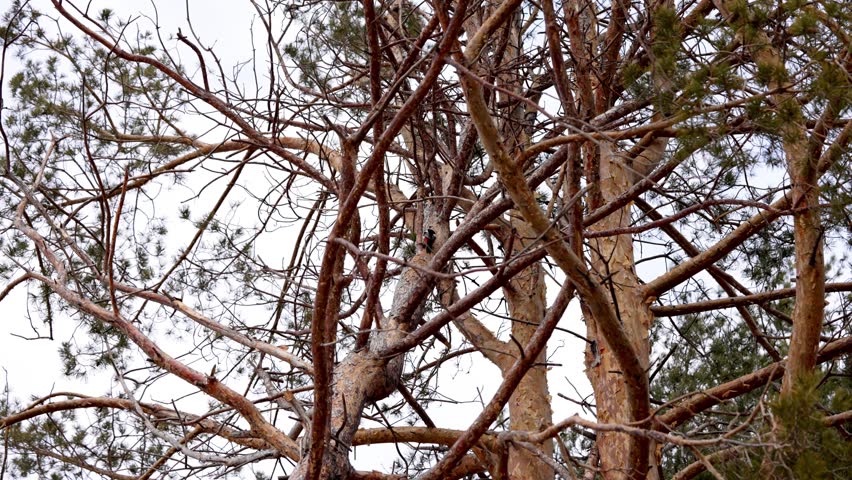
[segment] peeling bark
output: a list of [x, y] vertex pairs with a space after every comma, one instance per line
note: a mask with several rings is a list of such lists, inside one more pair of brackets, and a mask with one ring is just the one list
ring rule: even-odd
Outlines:
[[[528, 431], [541, 431], [552, 424], [552, 412], [545, 366], [547, 348], [543, 348], [535, 360], [536, 365], [532, 367], [522, 379], [508, 402], [511, 430]], [[514, 277], [510, 282], [510, 288], [504, 290], [512, 322], [512, 336], [522, 347], [527, 345], [546, 313], [545, 295], [546, 291], [543, 272], [539, 262]], [[512, 445], [509, 449], [508, 472], [510, 479], [529, 479], [534, 478], [544, 480], [555, 477], [553, 469], [538, 459], [536, 455], [527, 450]], [[516, 233], [514, 251], [518, 251], [534, 243], [537, 236], [522, 219], [514, 216], [511, 222]], [[550, 439], [535, 446], [548, 456], [552, 456], [555, 447]], [[522, 353], [515, 351], [515, 356]]]
[[[347, 457], [366, 405], [386, 397], [396, 390], [402, 372], [404, 357], [400, 355], [389, 357], [379, 357], [376, 353], [398, 342], [423, 320], [425, 297], [414, 292], [424, 282], [430, 283], [434, 280], [426, 278], [416, 267], [427, 267], [432, 256], [421, 243], [418, 253], [409, 262], [415, 266], [405, 268], [395, 289], [392, 306], [384, 323], [371, 335], [368, 348], [353, 352], [335, 367], [333, 394], [330, 409], [329, 441], [326, 445], [318, 473], [319, 478], [346, 479], [354, 473]], [[437, 230], [438, 242], [447, 239], [447, 224], [440, 226], [433, 212], [427, 220]], [[307, 478], [309, 462], [302, 461], [294, 471], [290, 479]], [[409, 313], [412, 304], [416, 304], [413, 313]]]
[[[611, 305], [631, 345], [646, 376], [650, 355], [649, 332], [653, 316], [640, 288], [639, 279], [635, 272], [633, 247], [631, 234], [590, 239], [591, 267], [597, 280], [608, 289]], [[586, 357], [586, 371], [594, 389], [599, 423], [627, 423], [632, 421], [622, 368], [605, 336], [601, 335], [595, 315], [586, 308], [587, 337], [596, 341], [597, 353], [587, 348]], [[631, 465], [625, 465], [631, 440], [628, 435], [612, 432], [599, 432], [597, 446], [600, 453], [601, 468], [606, 479], [636, 478]], [[603, 202], [609, 202], [631, 186], [633, 174], [619, 162], [617, 155], [609, 144], [600, 145], [600, 178], [599, 191]], [[591, 230], [604, 230], [622, 228], [630, 224], [630, 206], [621, 209], [598, 222]]]

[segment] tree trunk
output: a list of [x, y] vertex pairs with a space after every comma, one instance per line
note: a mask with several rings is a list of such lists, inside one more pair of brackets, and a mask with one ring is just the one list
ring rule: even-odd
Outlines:
[[796, 280], [796, 297], [793, 315], [793, 329], [789, 352], [788, 363], [783, 382], [783, 393], [789, 393], [799, 377], [812, 373], [815, 367], [825, 305], [825, 270], [823, 250], [823, 232], [818, 205], [819, 200], [818, 169], [815, 164], [817, 160], [809, 155], [803, 139], [799, 142], [784, 146], [787, 153], [791, 178], [793, 182], [793, 197]]
[[[526, 269], [512, 279], [504, 290], [512, 322], [511, 330], [514, 341], [507, 342], [505, 351], [515, 355], [528, 345], [531, 337], [546, 315], [546, 286], [540, 261]], [[547, 353], [546, 346], [536, 359], [537, 366], [532, 367], [520, 382], [508, 403], [511, 430], [538, 432], [552, 425], [552, 412], [545, 364]], [[508, 475], [511, 480], [537, 479], [547, 480], [555, 477], [554, 470], [528, 450], [511, 446], [509, 450]], [[529, 144], [530, 138], [524, 126], [529, 107], [519, 103], [511, 108], [507, 120], [499, 127], [507, 148], [514, 153], [518, 153]], [[510, 214], [511, 231], [503, 243], [506, 251], [520, 252], [534, 245], [539, 237], [519, 212], [513, 210]], [[510, 65], [517, 60], [521, 52], [520, 42], [521, 18], [520, 11], [516, 11], [506, 25], [508, 37], [505, 52], [496, 52], [496, 58], [503, 57], [505, 65]], [[497, 75], [497, 82], [504, 88], [512, 90], [518, 96], [523, 95], [524, 78], [509, 68]], [[547, 457], [553, 456], [554, 448], [552, 439], [536, 445]], [[504, 377], [511, 366], [511, 361], [500, 366]], [[502, 101], [511, 101], [511, 96], [501, 93], [497, 97]]]
[[[597, 238], [590, 241], [592, 270], [599, 280], [610, 292], [612, 305], [643, 367], [647, 370], [649, 362], [649, 330], [653, 318], [649, 304], [645, 302], [640, 283], [635, 271], [632, 236], [628, 234]], [[587, 374], [592, 384], [595, 395], [598, 421], [602, 423], [626, 423], [630, 421], [629, 408], [625, 386], [620, 367], [611, 350], [598, 331], [595, 318], [586, 312], [587, 337], [595, 341], [595, 345], [588, 348], [586, 358]], [[597, 443], [603, 476], [607, 479], [625, 479], [634, 477], [633, 466], [624, 464], [628, 452], [630, 437], [624, 434], [599, 431]], [[599, 158], [600, 168], [599, 197], [603, 204], [611, 200], [631, 186], [631, 172], [622, 166], [610, 144], [601, 142]], [[594, 226], [593, 230], [608, 230], [629, 226], [631, 208], [627, 206], [600, 221]]]
[[[525, 347], [546, 313], [546, 287], [540, 263], [536, 263], [513, 278], [508, 288], [504, 290], [512, 321], [512, 336], [519, 344], [509, 343], [507, 350], [517, 356], [521, 347]], [[541, 352], [536, 360], [537, 365], [528, 371], [509, 400], [510, 428], [514, 430], [535, 432], [543, 430], [552, 424], [552, 413], [545, 367], [546, 348]], [[509, 455], [508, 471], [510, 479], [538, 479], [545, 480], [554, 478], [554, 470], [525, 449], [510, 448]], [[512, 251], [517, 252], [534, 243], [537, 237], [522, 218], [512, 215], [512, 223], [515, 234]], [[552, 456], [554, 449], [553, 442], [549, 440], [535, 446], [548, 456]]]
[[[425, 297], [421, 298], [413, 314], [406, 315], [403, 311], [414, 298], [414, 292], [424, 280], [423, 275], [416, 268], [406, 267], [397, 283], [391, 308], [387, 317], [372, 335], [368, 347], [351, 353], [335, 367], [331, 411], [330, 439], [325, 448], [321, 464], [312, 468], [320, 468], [319, 479], [347, 480], [353, 472], [348, 455], [365, 407], [370, 402], [377, 401], [388, 396], [397, 388], [402, 370], [404, 357], [381, 358], [374, 353], [399, 341], [423, 319], [425, 308]], [[439, 222], [433, 209], [427, 208], [426, 222], [437, 232], [438, 242], [444, 241], [448, 234], [447, 222]], [[409, 261], [413, 266], [426, 267], [432, 255], [419, 240], [417, 254]], [[291, 480], [305, 480], [308, 476], [310, 463], [306, 454], [290, 476]]]
[[[810, 151], [805, 127], [801, 123], [801, 110], [794, 97], [787, 95], [778, 95], [779, 107], [795, 111], [795, 120], [787, 123], [783, 130], [785, 155], [792, 184], [792, 204], [794, 227], [796, 282], [796, 295], [793, 316], [793, 328], [786, 371], [782, 385], [782, 394], [789, 394], [799, 378], [814, 372], [825, 307], [825, 273], [823, 237], [824, 231], [821, 223], [819, 204], [819, 157]], [[830, 105], [828, 114], [832, 114]]]

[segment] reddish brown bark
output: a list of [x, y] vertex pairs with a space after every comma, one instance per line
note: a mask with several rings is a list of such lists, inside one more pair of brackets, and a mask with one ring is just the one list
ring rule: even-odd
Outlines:
[[[790, 392], [799, 379], [812, 373], [816, 364], [817, 351], [819, 344], [825, 307], [825, 270], [823, 237], [824, 233], [820, 217], [819, 196], [819, 177], [818, 158], [813, 157], [807, 144], [807, 137], [800, 117], [789, 123], [783, 130], [785, 154], [792, 183], [792, 201], [794, 229], [796, 281], [795, 307], [793, 314], [793, 330], [790, 342], [788, 365], [785, 373], [782, 390], [785, 394]], [[794, 112], [801, 112], [795, 99], [785, 95], [778, 99], [779, 108], [789, 108], [792, 104]]]
[[[506, 345], [506, 351], [519, 355], [518, 347], [528, 345], [537, 328], [544, 318], [546, 310], [545, 295], [546, 289], [541, 264], [537, 263], [515, 276], [504, 291], [512, 320], [512, 335], [517, 344], [513, 342]], [[535, 364], [520, 381], [508, 403], [511, 429], [521, 431], [541, 431], [552, 424], [552, 413], [545, 365], [546, 357], [546, 348], [542, 348], [535, 360]], [[544, 480], [554, 477], [554, 471], [528, 450], [509, 447], [508, 473], [510, 479], [536, 478]], [[518, 251], [532, 244], [537, 237], [521, 218], [513, 217], [512, 223], [516, 238], [513, 251]], [[549, 440], [535, 446], [548, 456], [552, 455], [554, 450], [553, 442]]]
[[[648, 339], [652, 316], [649, 305], [642, 294], [640, 283], [635, 271], [632, 236], [628, 234], [590, 239], [591, 263], [593, 274], [608, 290], [611, 307], [620, 322], [644, 372], [648, 367], [650, 348]], [[595, 340], [596, 352], [589, 348], [586, 353], [586, 371], [594, 389], [599, 423], [626, 423], [640, 419], [631, 418], [627, 392], [624, 386], [623, 370], [605, 336], [601, 334], [596, 316], [589, 312], [586, 321], [588, 338]], [[613, 432], [599, 432], [597, 444], [600, 454], [601, 469], [606, 479], [635, 478], [645, 473], [632, 471], [636, 466], [625, 463], [632, 439], [627, 435]], [[603, 202], [611, 201], [631, 186], [631, 175], [617, 160], [615, 154], [606, 143], [600, 146], [600, 194]], [[602, 230], [623, 228], [630, 223], [629, 206], [623, 208], [598, 222], [593, 228]]]
[[[674, 428], [696, 415], [720, 403], [756, 389], [783, 376], [785, 371], [785, 361], [773, 363], [764, 368], [704, 391], [691, 394], [675, 403], [671, 409], [657, 416], [657, 420], [662, 423], [664, 429]], [[829, 361], [852, 352], [852, 337], [846, 337], [826, 344], [817, 355], [817, 364]]]
[[[781, 121], [780, 129], [788, 170], [792, 184], [790, 192], [790, 205], [793, 211], [796, 279], [796, 298], [793, 316], [793, 329], [790, 345], [788, 362], [782, 386], [782, 393], [789, 394], [799, 379], [813, 372], [815, 366], [825, 307], [825, 269], [823, 249], [823, 230], [820, 217], [819, 200], [820, 159], [810, 147], [801, 107], [795, 94], [790, 91], [789, 74], [781, 54], [773, 45], [769, 35], [762, 31], [752, 33], [750, 48], [756, 64], [771, 73], [768, 82], [769, 88], [778, 92], [770, 96], [771, 102]], [[737, 20], [723, 5], [720, 9], [730, 23]], [[829, 103], [826, 113], [831, 116], [835, 107]], [[745, 38], [749, 34], [741, 30], [737, 33]]]
[[[625, 417], [630, 421], [642, 421], [649, 415], [647, 376], [630, 338], [623, 328], [610, 303], [607, 294], [598, 282], [592, 278], [583, 261], [565, 246], [561, 237], [545, 217], [519, 170], [505, 150], [503, 142], [484, 101], [480, 80], [468, 73], [461, 78], [471, 115], [483, 144], [498, 172], [502, 183], [514, 201], [519, 211], [535, 233], [543, 237], [547, 250], [577, 289], [580, 296], [595, 319], [598, 334], [617, 359], [622, 376], [618, 385], [624, 385], [625, 407], [629, 412]], [[626, 456], [618, 460], [629, 466], [630, 475], [635, 478], [644, 477], [648, 459], [648, 443], [643, 439], [632, 439]]]

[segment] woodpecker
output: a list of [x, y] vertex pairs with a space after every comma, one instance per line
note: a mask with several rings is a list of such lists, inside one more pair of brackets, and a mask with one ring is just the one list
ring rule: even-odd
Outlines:
[[424, 238], [427, 252], [432, 254], [434, 245], [436, 238], [436, 233], [430, 226], [424, 233]]
[[601, 352], [604, 348], [599, 348], [597, 343], [594, 339], [588, 343], [590, 343], [590, 352], [592, 356], [592, 360], [591, 365], [593, 367], [597, 367], [601, 362]]

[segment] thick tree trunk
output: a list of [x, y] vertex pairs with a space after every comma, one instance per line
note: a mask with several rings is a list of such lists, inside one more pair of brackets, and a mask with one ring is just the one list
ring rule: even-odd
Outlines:
[[[368, 403], [387, 397], [397, 388], [403, 366], [403, 356], [384, 358], [377, 356], [374, 352], [381, 350], [399, 341], [423, 319], [425, 297], [412, 315], [405, 315], [402, 311], [410, 302], [413, 297], [412, 293], [425, 279], [416, 268], [406, 267], [400, 277], [394, 292], [393, 302], [388, 317], [381, 322], [381, 328], [372, 333], [368, 348], [351, 353], [334, 368], [333, 394], [331, 400], [330, 439], [324, 451], [319, 478], [324, 479], [347, 480], [353, 473], [348, 456], [365, 407]], [[426, 222], [436, 230], [439, 243], [447, 239], [448, 229], [446, 222], [440, 224], [433, 209], [429, 209]], [[410, 261], [413, 265], [425, 267], [432, 255], [419, 241], [418, 252]], [[308, 473], [308, 464], [306, 455], [291, 475], [291, 480], [304, 480]]]
[[[650, 350], [649, 341], [649, 330], [653, 318], [649, 304], [645, 302], [640, 283], [635, 271], [632, 239], [631, 234], [597, 238], [591, 241], [591, 266], [599, 281], [609, 290], [613, 307], [643, 367], [647, 371]], [[588, 376], [592, 384], [595, 395], [598, 421], [602, 423], [626, 423], [631, 421], [625, 383], [620, 367], [612, 351], [598, 331], [595, 318], [587, 313], [586, 317], [588, 337], [596, 342], [587, 349], [586, 363]], [[625, 465], [630, 439], [627, 435], [609, 432], [599, 432], [597, 442], [602, 472], [605, 479], [624, 479], [633, 477], [633, 465]], [[631, 186], [632, 173], [623, 167], [609, 144], [601, 143], [600, 148], [600, 197], [604, 204], [611, 200]], [[594, 230], [609, 230], [628, 226], [630, 219], [629, 205], [594, 225]]]
[[[825, 270], [823, 250], [823, 230], [819, 214], [819, 184], [820, 172], [818, 147], [811, 149], [801, 107], [797, 98], [787, 89], [792, 86], [782, 54], [774, 47], [771, 39], [764, 31], [748, 32], [741, 30], [737, 34], [749, 43], [756, 64], [773, 73], [768, 82], [770, 90], [778, 90], [770, 98], [781, 122], [780, 130], [792, 186], [791, 204], [794, 220], [795, 261], [796, 271], [796, 299], [793, 317], [793, 329], [788, 358], [782, 388], [782, 394], [789, 394], [799, 378], [812, 372], [815, 368], [825, 304]], [[718, 8], [730, 22], [737, 20], [724, 3]], [[823, 119], [833, 118], [836, 104], [828, 102]], [[812, 145], [821, 145], [821, 139]]]
[[[504, 290], [512, 322], [511, 330], [514, 341], [507, 342], [505, 351], [515, 355], [528, 345], [531, 337], [545, 317], [546, 309], [546, 288], [541, 263], [536, 263], [513, 278]], [[535, 432], [543, 430], [553, 424], [545, 364], [547, 353], [546, 346], [536, 359], [537, 366], [532, 367], [521, 380], [508, 403], [511, 430]], [[511, 480], [537, 479], [546, 480], [555, 478], [554, 470], [528, 450], [511, 446], [509, 450], [508, 475]], [[529, 144], [529, 136], [524, 126], [529, 107], [519, 103], [510, 109], [508, 121], [499, 126], [508, 150], [517, 153]], [[510, 222], [512, 228], [508, 238], [503, 243], [507, 251], [520, 252], [536, 243], [539, 236], [528, 224], [519, 212], [512, 210]], [[495, 58], [503, 57], [505, 64], [510, 65], [517, 60], [521, 52], [520, 42], [521, 18], [520, 12], [516, 11], [506, 25], [508, 36], [505, 52], [496, 52]], [[504, 88], [510, 89], [517, 95], [523, 95], [525, 79], [509, 68], [497, 75], [497, 82]], [[554, 447], [552, 440], [534, 445], [549, 457], [553, 455]], [[506, 363], [500, 367], [504, 377], [509, 371], [512, 363]], [[499, 93], [498, 98], [503, 101], [510, 101], [512, 97]]]
[[[504, 290], [512, 320], [512, 335], [519, 345], [525, 347], [546, 313], [546, 287], [541, 266], [538, 262], [513, 278], [508, 289]], [[552, 413], [545, 367], [546, 353], [545, 347], [536, 360], [537, 365], [528, 371], [509, 400], [510, 428], [514, 430], [535, 432], [543, 430], [552, 424]], [[510, 479], [536, 479], [545, 480], [554, 478], [554, 470], [527, 450], [512, 447], [509, 452], [508, 472]], [[515, 236], [513, 251], [519, 251], [534, 243], [537, 237], [522, 218], [512, 216], [512, 223]], [[552, 456], [554, 449], [552, 440], [535, 445], [548, 456]], [[519, 354], [517, 346], [510, 344], [507, 350], [515, 355]], [[504, 374], [509, 368], [503, 368]]]
[[799, 135], [799, 142], [789, 142], [785, 146], [791, 178], [793, 182], [793, 199], [796, 278], [796, 298], [793, 316], [793, 329], [789, 352], [788, 363], [784, 378], [782, 391], [786, 394], [790, 392], [799, 378], [812, 372], [815, 367], [825, 305], [825, 270], [823, 248], [823, 233], [818, 206], [819, 193], [817, 159], [810, 157], [803, 134], [804, 128], [792, 133]]
[[821, 223], [819, 205], [819, 157], [810, 151], [805, 127], [801, 123], [801, 111], [794, 97], [787, 95], [780, 95], [775, 98], [780, 107], [795, 111], [796, 118], [786, 124], [783, 130], [785, 155], [792, 184], [792, 203], [794, 226], [796, 280], [796, 296], [793, 317], [793, 328], [787, 366], [782, 387], [782, 394], [789, 394], [799, 378], [814, 372], [825, 307], [825, 273], [823, 237], [824, 231]]

